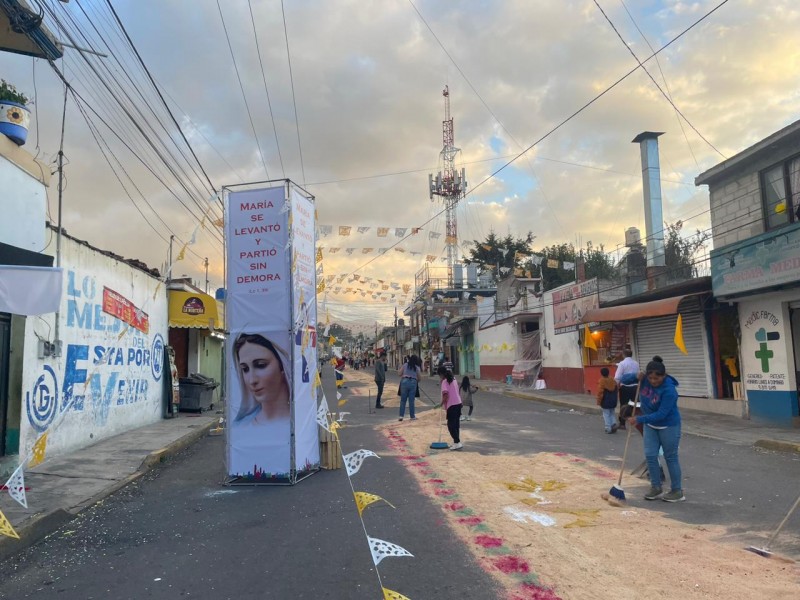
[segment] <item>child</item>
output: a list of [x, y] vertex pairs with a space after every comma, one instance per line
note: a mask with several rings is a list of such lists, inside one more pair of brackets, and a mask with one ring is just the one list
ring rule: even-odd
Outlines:
[[471, 385], [470, 380], [468, 376], [464, 376], [460, 385], [459, 390], [462, 400], [463, 406], [469, 407], [468, 415], [464, 416], [462, 415], [460, 419], [462, 420], [470, 421], [474, 406], [473, 405], [473, 393], [480, 389], [476, 386]]
[[460, 441], [460, 419], [462, 407], [462, 401], [459, 392], [458, 386], [454, 381], [453, 373], [441, 365], [437, 371], [441, 381], [442, 408], [446, 410], [448, 431], [453, 439], [453, 445], [449, 446], [449, 450], [459, 450], [463, 447]]
[[603, 367], [600, 372], [602, 376], [598, 382], [597, 395], [597, 405], [601, 406], [605, 425], [605, 432], [611, 434], [616, 433], [619, 426], [616, 421], [615, 409], [617, 405], [617, 383], [613, 378], [609, 377], [609, 368]]

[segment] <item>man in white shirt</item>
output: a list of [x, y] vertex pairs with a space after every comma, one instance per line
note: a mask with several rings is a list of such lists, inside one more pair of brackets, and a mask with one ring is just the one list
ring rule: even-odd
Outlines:
[[635, 402], [636, 391], [638, 384], [638, 377], [640, 370], [638, 362], [632, 358], [632, 350], [627, 345], [623, 353], [624, 358], [618, 365], [614, 377], [618, 385], [620, 393], [619, 429], [626, 429], [625, 419], [628, 415], [628, 404]]

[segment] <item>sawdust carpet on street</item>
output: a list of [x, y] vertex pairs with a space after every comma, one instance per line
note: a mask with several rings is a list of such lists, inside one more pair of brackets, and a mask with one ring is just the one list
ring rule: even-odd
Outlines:
[[[552, 598], [571, 600], [611, 597], [618, 599], [662, 598], [667, 599], [696, 597], [713, 600], [796, 599], [800, 588], [800, 567], [795, 564], [765, 559], [744, 551], [740, 546], [722, 542], [727, 532], [724, 527], [684, 524], [658, 511], [666, 505], [639, 500], [648, 487], [645, 481], [629, 478], [625, 483], [629, 504], [622, 508], [611, 507], [599, 497], [615, 482], [617, 474], [604, 465], [564, 452], [532, 452], [528, 455], [513, 454], [487, 455], [470, 449], [490, 442], [475, 421], [462, 428], [463, 451], [429, 450], [430, 441], [436, 439], [438, 423], [435, 411], [430, 411], [413, 423], [396, 423], [380, 426], [394, 452], [416, 479], [421, 489], [440, 505], [452, 530], [469, 546], [485, 569], [499, 580], [513, 600]], [[643, 562], [653, 566], [643, 573]]]

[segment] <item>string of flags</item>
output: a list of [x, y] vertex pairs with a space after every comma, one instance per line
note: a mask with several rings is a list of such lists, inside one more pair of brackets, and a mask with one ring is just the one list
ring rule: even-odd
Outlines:
[[[391, 233], [395, 238], [403, 238], [408, 234], [413, 235], [417, 235], [422, 231], [422, 227], [409, 227], [361, 226], [318, 224], [317, 230], [318, 237], [327, 237], [333, 235], [335, 231], [337, 236], [347, 237], [355, 233], [362, 235], [374, 230], [377, 237], [389, 237]], [[437, 239], [443, 234], [436, 232], [428, 232], [428, 239]]]
[[[414, 557], [412, 553], [398, 544], [369, 535], [367, 525], [364, 519], [364, 514], [366, 509], [378, 503], [382, 502], [394, 509], [397, 508], [383, 497], [370, 492], [357, 490], [353, 479], [368, 458], [381, 458], [378, 454], [368, 449], [361, 448], [345, 455], [339, 443], [339, 449], [343, 463], [345, 467], [358, 515], [362, 525], [378, 579], [383, 595], [384, 600], [411, 600], [407, 596], [383, 586], [382, 579], [380, 575], [379, 566], [384, 559], [399, 557]], [[340, 413], [340, 419], [335, 419], [330, 411], [326, 397], [323, 391], [318, 409], [316, 419], [318, 425], [333, 435], [337, 442], [341, 441], [339, 431], [343, 428], [341, 415], [348, 413]], [[341, 395], [337, 390], [337, 397], [342, 406]]]

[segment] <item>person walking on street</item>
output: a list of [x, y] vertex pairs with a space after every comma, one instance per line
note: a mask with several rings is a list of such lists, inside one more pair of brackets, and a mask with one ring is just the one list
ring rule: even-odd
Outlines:
[[460, 440], [460, 420], [462, 408], [462, 401], [459, 392], [459, 386], [455, 381], [452, 372], [448, 370], [443, 366], [440, 366], [437, 371], [441, 381], [442, 408], [446, 411], [447, 426], [454, 443], [448, 448], [451, 450], [460, 450], [463, 446]]
[[617, 433], [618, 426], [615, 420], [615, 411], [617, 403], [617, 382], [613, 379], [609, 377], [609, 370], [606, 366], [600, 369], [601, 377], [598, 382], [596, 397], [597, 405], [601, 406], [605, 427], [605, 432], [609, 434]]
[[[677, 380], [666, 373], [666, 368], [660, 356], [654, 356], [647, 366], [641, 382], [639, 395], [642, 414], [630, 417], [628, 421], [632, 426], [639, 424], [644, 425], [644, 447], [651, 487], [644, 499], [654, 500], [660, 497], [667, 502], [680, 502], [685, 500], [682, 487], [682, 475], [678, 455], [681, 432], [681, 418], [677, 403], [678, 399]], [[663, 495], [658, 458], [662, 447], [670, 478], [671, 491]]]
[[626, 429], [625, 420], [634, 413], [634, 408], [631, 404], [635, 402], [636, 392], [640, 370], [639, 363], [632, 358], [632, 351], [630, 347], [626, 346], [623, 353], [624, 358], [618, 365], [614, 377], [619, 389], [619, 401], [620, 405], [619, 416], [619, 429]]
[[385, 354], [381, 353], [375, 363], [374, 369], [375, 373], [374, 380], [377, 386], [377, 392], [375, 408], [380, 409], [385, 408], [381, 402], [386, 376], [386, 359]]
[[476, 386], [472, 385], [468, 376], [464, 376], [459, 389], [463, 405], [469, 408], [468, 414], [460, 417], [460, 420], [470, 421], [474, 406], [473, 395], [479, 388]]
[[408, 403], [411, 420], [416, 420], [415, 409], [415, 397], [421, 372], [419, 365], [418, 367], [419, 360], [416, 355], [411, 355], [399, 370], [401, 376], [400, 389], [401, 398], [399, 412], [399, 421], [403, 421], [405, 412], [406, 403]]

